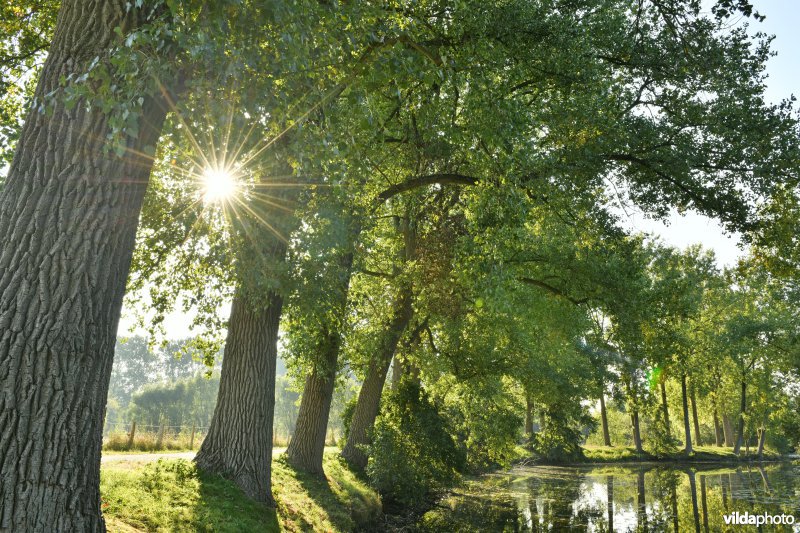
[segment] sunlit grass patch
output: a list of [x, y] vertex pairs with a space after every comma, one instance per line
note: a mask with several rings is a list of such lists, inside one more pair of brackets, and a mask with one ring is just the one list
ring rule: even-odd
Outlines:
[[272, 509], [248, 499], [233, 483], [218, 476], [199, 473], [192, 462], [182, 460], [162, 460], [145, 464], [130, 462], [104, 464], [101, 473], [101, 494], [109, 531], [131, 532], [135, 531], [349, 531], [375, 522], [381, 514], [381, 499], [342, 462], [335, 453], [326, 453], [324, 463], [327, 478], [323, 479], [294, 470], [281, 458], [274, 459], [272, 483], [277, 509]]
[[[693, 452], [688, 455], [681, 449], [668, 454], [659, 456], [652, 455], [646, 452], [639, 456], [633, 447], [617, 446], [608, 447], [602, 446], [587, 445], [583, 447], [586, 462], [617, 462], [651, 460], [678, 461], [717, 462], [730, 462], [754, 460], [759, 459], [753, 449], [748, 456], [743, 448], [739, 456], [735, 455], [732, 447], [702, 446], [695, 446]], [[762, 460], [776, 460], [780, 455], [770, 450], [764, 450]]]
[[273, 460], [273, 492], [277, 501], [279, 519], [283, 529], [290, 531], [352, 531], [357, 525], [363, 526], [373, 522], [380, 516], [381, 502], [377, 494], [353, 473], [335, 453], [326, 453], [324, 459], [325, 479], [298, 471], [291, 467], [282, 456]]
[[584, 453], [586, 462], [611, 462], [632, 460], [641, 460], [642, 456], [636, 452], [635, 447], [619, 446], [615, 447], [595, 446], [584, 446]]
[[230, 482], [219, 477], [199, 474], [191, 462], [183, 460], [160, 460], [135, 469], [104, 465], [101, 472], [101, 493], [104, 514], [112, 519], [109, 530], [125, 531], [122, 527], [114, 528], [114, 524], [121, 524], [145, 531], [279, 531], [275, 511], [245, 498], [241, 491]]

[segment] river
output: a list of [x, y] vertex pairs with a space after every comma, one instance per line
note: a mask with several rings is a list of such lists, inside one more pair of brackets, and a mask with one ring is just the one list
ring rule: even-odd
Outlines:
[[575, 466], [567, 467], [544, 466], [518, 467], [505, 472], [489, 474], [469, 481], [422, 518], [421, 529], [429, 531], [552, 531], [571, 530], [600, 532], [611, 531], [699, 531], [706, 532], [759, 530], [755, 525], [726, 524], [726, 514], [731, 521], [780, 520], [783, 524], [766, 524], [760, 530], [800, 532], [800, 464], [745, 465], [733, 468], [710, 465]]

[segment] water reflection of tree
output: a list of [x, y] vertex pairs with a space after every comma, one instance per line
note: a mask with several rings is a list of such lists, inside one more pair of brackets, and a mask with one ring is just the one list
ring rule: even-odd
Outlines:
[[[554, 475], [543, 480], [533, 477], [528, 479], [528, 487], [529, 497], [537, 501], [543, 502], [542, 508], [538, 515], [542, 522], [545, 530], [552, 529], [565, 529], [569, 527], [587, 527], [591, 516], [597, 518], [597, 513], [582, 509], [573, 515], [574, 503], [580, 499], [582, 484], [586, 477], [577, 471], [571, 472], [565, 472], [561, 475]], [[538, 522], [532, 526], [534, 532], [539, 526]]]
[[609, 475], [606, 478], [607, 511], [607, 521], [608, 531], [614, 531], [614, 523], [613, 519], [614, 513], [614, 480], [613, 476]]
[[471, 489], [448, 499], [422, 529], [430, 531], [549, 531], [575, 530], [614, 531], [697, 531], [710, 532], [727, 530], [722, 516], [737, 511], [741, 513], [800, 514], [797, 504], [797, 492], [800, 487], [800, 466], [785, 465], [762, 468], [755, 466], [738, 470], [695, 468], [684, 470], [666, 467], [633, 469], [619, 468], [596, 470], [537, 467], [524, 473], [516, 472], [506, 476], [492, 476], [484, 482], [470, 485]]
[[677, 513], [677, 489], [680, 483], [681, 473], [673, 468], [655, 468], [649, 473], [652, 498], [650, 525], [651, 529], [661, 531], [678, 530]]

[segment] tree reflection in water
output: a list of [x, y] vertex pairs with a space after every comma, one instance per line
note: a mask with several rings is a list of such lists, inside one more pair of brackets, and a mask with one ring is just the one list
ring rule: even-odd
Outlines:
[[726, 531], [723, 515], [733, 512], [756, 514], [792, 514], [800, 519], [800, 465], [781, 464], [739, 469], [717, 468], [707, 465], [630, 467], [611, 466], [597, 467], [520, 467], [505, 473], [488, 475], [469, 482], [425, 515], [419, 525], [422, 531], [558, 531], [567, 529], [602, 532], [613, 531]]

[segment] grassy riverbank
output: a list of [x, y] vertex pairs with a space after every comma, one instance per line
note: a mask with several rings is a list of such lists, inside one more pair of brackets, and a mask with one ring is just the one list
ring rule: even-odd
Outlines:
[[277, 506], [274, 510], [251, 501], [232, 483], [219, 477], [198, 473], [192, 462], [181, 460], [164, 460], [148, 463], [125, 461], [103, 464], [101, 472], [101, 488], [102, 504], [109, 531], [127, 532], [140, 531], [346, 531], [375, 522], [381, 517], [381, 502], [379, 496], [361, 480], [334, 454], [326, 454], [324, 462], [326, 479], [321, 479], [296, 471], [279, 457], [273, 460], [272, 484]]
[[[760, 459], [752, 449], [751, 454], [746, 455], [744, 448], [739, 456], [735, 455], [732, 447], [697, 446], [692, 454], [687, 455], [681, 450], [657, 456], [647, 453], [637, 454], [633, 447], [614, 446], [610, 447], [600, 446], [583, 446], [585, 459], [581, 462], [590, 463], [611, 463], [653, 461], [676, 462], [712, 462], [729, 463], [745, 461], [755, 461]], [[781, 459], [781, 455], [766, 449], [761, 460], [770, 461]]]

